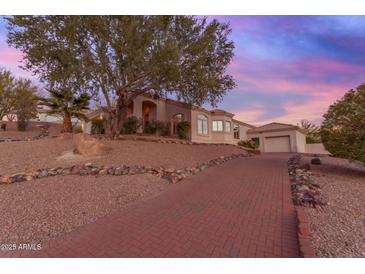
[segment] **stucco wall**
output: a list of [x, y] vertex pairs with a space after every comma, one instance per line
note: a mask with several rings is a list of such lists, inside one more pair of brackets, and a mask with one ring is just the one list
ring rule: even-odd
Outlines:
[[163, 121], [165, 121], [166, 113], [166, 105], [164, 101], [162, 100], [157, 100], [150, 98], [148, 98], [143, 96], [139, 96], [133, 100], [133, 115], [137, 117], [137, 118], [141, 118], [143, 117], [142, 112], [142, 104], [144, 101], [148, 101], [152, 102], [156, 104], [156, 120]]
[[166, 121], [171, 121], [174, 115], [179, 114], [183, 114], [184, 118], [184, 121], [191, 121], [191, 109], [185, 106], [178, 104], [172, 103], [174, 102], [168, 102], [168, 101], [165, 103], [166, 107]]
[[296, 142], [297, 148], [296, 152], [303, 153], [306, 151], [306, 136], [302, 133], [298, 131], [296, 131]]
[[306, 144], [305, 147], [305, 151], [306, 153], [321, 154], [329, 155], [331, 153], [327, 151], [322, 143], [317, 143], [315, 144]]
[[239, 125], [239, 139], [242, 140], [247, 140], [248, 138], [247, 134], [247, 130], [251, 129], [250, 128], [250, 127], [240, 124]]

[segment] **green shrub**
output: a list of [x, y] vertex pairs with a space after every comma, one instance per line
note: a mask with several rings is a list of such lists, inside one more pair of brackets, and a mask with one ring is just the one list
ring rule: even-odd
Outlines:
[[177, 134], [180, 139], [188, 139], [188, 137], [190, 129], [190, 122], [186, 121], [182, 121], [177, 124]]
[[146, 121], [145, 126], [144, 124], [143, 132], [147, 134], [155, 134], [157, 130], [157, 127], [155, 121]]
[[238, 145], [242, 146], [246, 148], [256, 149], [258, 148], [258, 144], [254, 141], [250, 139], [246, 139], [248, 140], [240, 140], [238, 143]]
[[141, 121], [136, 117], [135, 116], [131, 116], [130, 118], [129, 116], [123, 124], [123, 133], [126, 134], [135, 134], [140, 126], [141, 125]]
[[105, 122], [107, 121], [100, 119], [93, 119], [92, 122], [91, 130], [91, 134], [105, 134]]

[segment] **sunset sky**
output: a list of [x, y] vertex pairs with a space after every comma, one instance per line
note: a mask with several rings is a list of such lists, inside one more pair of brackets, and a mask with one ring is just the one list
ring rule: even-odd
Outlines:
[[[357, 86], [365, 81], [365, 16], [215, 16], [219, 21], [229, 21], [233, 30], [231, 37], [235, 43], [235, 56], [228, 69], [229, 73], [233, 75], [237, 83], [237, 88], [229, 93], [218, 107], [234, 113], [236, 119], [257, 125], [274, 121], [295, 124], [304, 118], [320, 125], [322, 115], [333, 102], [341, 97], [348, 90]], [[19, 76], [31, 77], [29, 73], [22, 71], [18, 66], [22, 55], [14, 49], [8, 47], [6, 43], [6, 32], [5, 23], [0, 18], [0, 67], [4, 67]]]

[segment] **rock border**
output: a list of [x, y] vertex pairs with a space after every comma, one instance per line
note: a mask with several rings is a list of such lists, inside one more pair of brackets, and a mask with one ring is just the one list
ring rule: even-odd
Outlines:
[[21, 139], [17, 139], [7, 138], [0, 139], [0, 142], [10, 142], [27, 141], [32, 141], [42, 139], [49, 136], [49, 130], [50, 126], [48, 125], [38, 125], [40, 129], [40, 133], [37, 135], [33, 137], [28, 137]]
[[237, 148], [237, 147], [246, 151], [250, 153], [258, 155], [260, 152], [259, 150], [255, 149], [246, 148], [235, 144], [223, 143], [206, 143], [194, 142], [187, 140], [180, 139], [160, 136], [142, 135], [131, 134], [131, 135], [124, 134], [114, 138], [106, 135], [100, 134], [93, 134], [91, 136], [97, 139], [102, 140], [107, 140], [136, 141], [153, 142], [157, 143], [170, 144], [196, 145], [219, 146], [233, 146]]
[[143, 174], [147, 173], [165, 179], [170, 183], [174, 184], [185, 178], [198, 173], [210, 167], [222, 164], [227, 161], [239, 158], [249, 157], [251, 155], [242, 153], [240, 154], [233, 154], [225, 156], [221, 156], [212, 160], [199, 164], [194, 167], [181, 169], [160, 167], [156, 168], [148, 166], [126, 166], [124, 165], [116, 167], [112, 166], [96, 166], [91, 163], [86, 163], [82, 165], [74, 165], [70, 167], [63, 167], [39, 169], [35, 172], [23, 173], [19, 173], [11, 175], [0, 175], [0, 184], [10, 184], [20, 182], [29, 181], [52, 176], [77, 175], [83, 176], [92, 175], [96, 176], [107, 175], [115, 176], [130, 175]]
[[288, 159], [288, 169], [291, 185], [291, 189], [293, 201], [294, 205], [299, 206], [310, 206], [316, 208], [316, 207], [326, 205], [327, 203], [321, 195], [321, 188], [319, 184], [315, 181], [312, 174], [309, 170], [310, 164], [300, 165], [301, 158], [301, 154], [297, 154]]
[[322, 199], [320, 195], [321, 191], [320, 187], [313, 179], [311, 172], [309, 172], [310, 166], [308, 165], [300, 165], [301, 158], [301, 154], [296, 154], [288, 159], [288, 171], [291, 185], [292, 199], [296, 213], [297, 229], [297, 234], [299, 249], [299, 255], [304, 258], [317, 258], [311, 239], [312, 231], [311, 231], [309, 219], [304, 207], [308, 206], [317, 207], [326, 204]]

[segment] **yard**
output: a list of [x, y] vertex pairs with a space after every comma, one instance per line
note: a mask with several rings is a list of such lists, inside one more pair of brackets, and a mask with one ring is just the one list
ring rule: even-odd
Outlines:
[[[0, 213], [2, 217], [0, 221], [0, 243], [34, 243], [43, 242], [93, 221], [114, 211], [128, 206], [135, 202], [154, 197], [173, 185], [168, 184], [166, 180], [147, 174], [127, 176], [62, 176], [50, 177], [27, 182], [0, 185]], [[0, 143], [0, 175], [33, 171], [37, 169], [51, 167], [65, 167], [88, 162], [97, 165], [143, 165], [155, 167], [161, 166], [175, 168], [193, 167], [197, 164], [225, 155], [245, 152], [233, 146], [220, 146], [169, 144], [135, 141], [101, 141], [112, 148], [111, 152], [105, 156], [92, 157], [74, 156], [72, 153], [74, 146], [72, 139], [50, 138], [45, 138], [40, 140], [31, 141], [5, 142]]]
[[[322, 194], [329, 204], [317, 209], [305, 208], [309, 216], [313, 233], [312, 240], [317, 256], [322, 257], [365, 257], [365, 166], [352, 162], [346, 160], [329, 157], [322, 157], [322, 165], [310, 165], [315, 179], [322, 188]], [[309, 156], [302, 159], [306, 162], [310, 161]]]
[[29, 122], [28, 126], [26, 131], [18, 131], [17, 128], [17, 123], [13, 122], [0, 121], [0, 124], [6, 124], [6, 131], [4, 131], [0, 129], [0, 140], [9, 138], [14, 139], [22, 139], [29, 138], [37, 136], [40, 132], [40, 128], [39, 126], [49, 125], [49, 135], [51, 136], [55, 136], [59, 135], [62, 128], [61, 124], [42, 122]]

